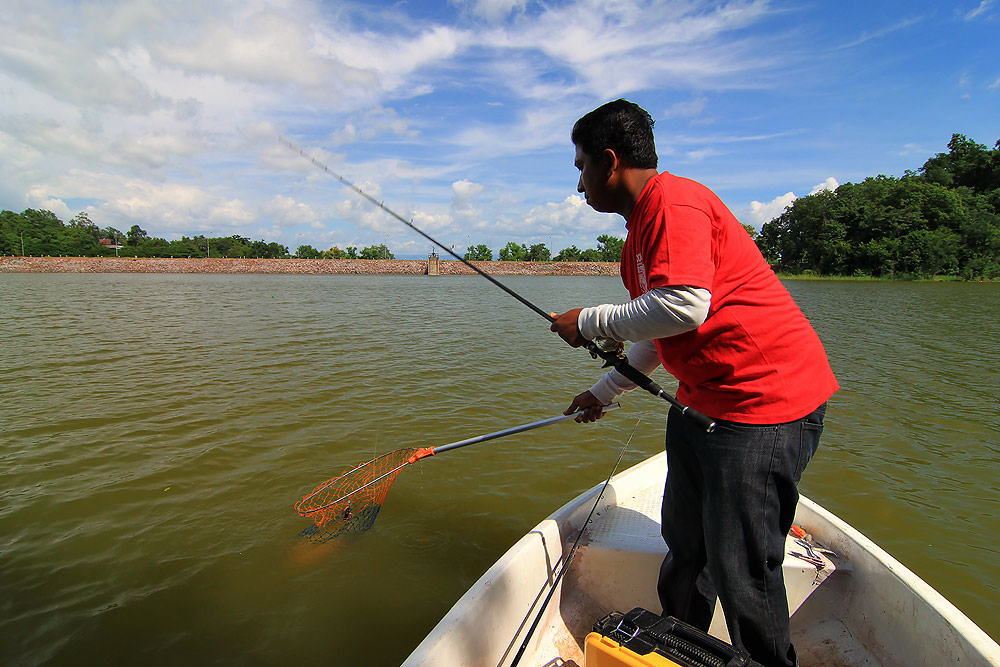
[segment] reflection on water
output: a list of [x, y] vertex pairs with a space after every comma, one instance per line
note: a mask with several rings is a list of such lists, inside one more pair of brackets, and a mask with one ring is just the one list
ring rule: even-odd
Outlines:
[[[578, 492], [604, 479], [639, 415], [644, 416], [629, 454], [631, 464], [661, 449], [664, 407], [646, 395], [629, 396], [622, 410], [594, 425], [560, 424], [433, 457], [406, 468], [394, 484], [372, 531], [317, 545], [296, 537], [308, 524], [291, 507], [317, 484], [352, 465], [397, 448], [442, 444], [558, 414], [600, 371], [587, 354], [558, 344], [541, 318], [477, 277], [86, 275], [3, 275], [0, 280], [4, 319], [0, 339], [0, 663], [85, 664], [105, 660], [111, 649], [126, 662], [272, 664], [323, 657], [345, 664], [398, 664], [470, 584], [522, 533]], [[994, 510], [1000, 500], [997, 391], [1000, 285], [789, 282], [790, 289], [825, 341], [843, 389], [831, 403], [823, 445], [803, 480], [803, 491], [866, 533], [947, 596], [993, 636], [1000, 634], [994, 611], [1000, 598]], [[553, 310], [625, 298], [618, 278], [505, 278], [540, 307]]]

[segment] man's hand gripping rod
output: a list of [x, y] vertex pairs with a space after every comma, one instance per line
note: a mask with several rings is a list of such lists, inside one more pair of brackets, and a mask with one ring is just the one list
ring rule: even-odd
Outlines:
[[[406, 219], [349, 181], [306, 153], [291, 141], [279, 136], [278, 141], [298, 154], [394, 218], [422, 236], [543, 317], [551, 323], [555, 319], [551, 315], [517, 293], [414, 225], [411, 220]], [[612, 366], [625, 377], [646, 391], [665, 400], [708, 432], [712, 432], [716, 425], [714, 421], [696, 410], [684, 405], [674, 397], [665, 392], [662, 388], [650, 378], [630, 365], [619, 349], [608, 349], [592, 341], [588, 341], [586, 348], [594, 358], [605, 359], [605, 366]]]

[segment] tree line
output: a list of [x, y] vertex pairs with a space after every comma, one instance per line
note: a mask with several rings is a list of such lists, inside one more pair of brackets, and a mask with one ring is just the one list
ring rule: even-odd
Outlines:
[[20, 213], [5, 210], [0, 212], [0, 255], [102, 257], [119, 255], [136, 257], [247, 258], [332, 258], [393, 259], [386, 245], [369, 246], [361, 249], [350, 247], [343, 251], [335, 247], [323, 252], [317, 251], [309, 246], [300, 246], [296, 255], [290, 255], [287, 246], [262, 240], [253, 241], [240, 235], [213, 238], [201, 235], [168, 241], [162, 238], [152, 237], [138, 225], [133, 225], [126, 233], [112, 227], [101, 228], [90, 220], [86, 213], [80, 213], [65, 224], [51, 211], [28, 209]]
[[[877, 176], [797, 199], [778, 217], [764, 224], [759, 233], [745, 224], [765, 257], [780, 273], [901, 278], [952, 276], [968, 279], [1000, 279], [1000, 140], [992, 150], [960, 134], [953, 134], [946, 153], [937, 153], [915, 171], [907, 170], [903, 177]], [[0, 255], [99, 256], [180, 257], [248, 257], [271, 258], [394, 259], [385, 244], [318, 250], [308, 245], [299, 246], [294, 256], [285, 245], [235, 235], [219, 238], [194, 237], [171, 241], [151, 237], [136, 224], [124, 233], [111, 227], [100, 228], [82, 212], [65, 224], [49, 211], [28, 209], [20, 213], [0, 210]], [[623, 239], [606, 234], [597, 237], [598, 247], [581, 250], [574, 245], [553, 255], [544, 243], [528, 245], [510, 241], [496, 254], [499, 261], [620, 261]], [[463, 257], [470, 261], [493, 261], [494, 251], [482, 242], [468, 247]]]
[[[119, 255], [136, 257], [245, 258], [366, 259], [395, 259], [394, 255], [384, 243], [365, 247], [348, 246], [343, 249], [336, 246], [321, 251], [310, 245], [300, 245], [293, 256], [286, 246], [262, 240], [254, 241], [239, 235], [212, 238], [201, 235], [171, 241], [151, 236], [138, 225], [133, 225], [126, 233], [112, 227], [101, 228], [89, 219], [87, 213], [80, 213], [65, 224], [51, 211], [28, 209], [20, 213], [5, 210], [0, 212], [0, 255], [101, 257]], [[598, 239], [598, 248], [581, 250], [574, 245], [561, 251], [554, 258], [544, 244], [527, 245], [510, 242], [499, 252], [499, 261], [619, 261], [624, 239], [602, 234]], [[473, 261], [488, 261], [493, 259], [493, 252], [483, 243], [468, 248], [464, 258]]]
[[764, 224], [756, 240], [764, 255], [778, 270], [795, 274], [809, 272], [822, 275], [915, 278], [953, 276], [968, 279], [1000, 279], [1000, 140], [992, 150], [959, 134], [953, 134], [947, 151], [931, 157], [916, 171], [907, 170], [902, 178], [881, 175], [797, 199], [780, 216]]
[[[553, 257], [550, 250], [544, 243], [529, 245], [509, 241], [499, 252], [496, 258], [500, 261], [541, 262], [547, 261], [566, 262], [620, 262], [624, 239], [605, 234], [597, 237], [598, 247], [581, 250], [574, 245], [562, 250]], [[485, 244], [477, 244], [469, 247], [463, 258], [470, 261], [492, 261], [494, 252]]]

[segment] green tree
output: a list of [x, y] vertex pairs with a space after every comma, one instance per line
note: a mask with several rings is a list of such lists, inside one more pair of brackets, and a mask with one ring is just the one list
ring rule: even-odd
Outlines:
[[356, 247], [352, 246], [348, 246], [345, 250], [346, 258], [349, 259], [355, 259], [359, 258]]
[[252, 252], [249, 239], [236, 236], [230, 237], [232, 239], [232, 243], [226, 248], [225, 255], [226, 257], [235, 258], [245, 258], [250, 256]]
[[328, 259], [345, 259], [348, 255], [336, 245], [327, 250], [322, 252], [322, 257]]
[[620, 262], [624, 243], [624, 239], [606, 234], [597, 237], [598, 245], [598, 251], [601, 257], [599, 261], [610, 262]]
[[534, 244], [528, 249], [525, 257], [526, 261], [537, 262], [551, 261], [551, 252], [543, 242], [539, 244]]
[[466, 261], [491, 261], [493, 257], [492, 250], [484, 244], [478, 244], [468, 247], [463, 257]]
[[71, 226], [65, 228], [57, 238], [58, 248], [53, 249], [53, 254], [83, 257], [90, 257], [105, 254], [104, 249], [100, 245], [91, 229], [83, 226]]
[[972, 276], [992, 265], [993, 258], [1000, 257], [993, 240], [1000, 239], [1000, 214], [991, 198], [996, 190], [978, 195], [969, 185], [951, 189], [937, 180], [911, 173], [903, 178], [880, 176], [797, 199], [777, 218], [764, 224], [756, 241], [766, 259], [786, 270], [838, 275], [906, 276], [928, 276], [938, 274]]
[[365, 259], [393, 259], [395, 258], [384, 243], [363, 248], [360, 253], [360, 258]]
[[580, 260], [581, 251], [574, 244], [568, 248], [563, 249], [555, 256], [554, 261], [561, 262], [575, 262]]
[[249, 256], [259, 258], [267, 258], [271, 259], [284, 257], [288, 255], [288, 247], [272, 242], [269, 243], [263, 240], [251, 242]]
[[249, 245], [250, 251], [249, 256], [256, 258], [263, 258], [267, 257], [267, 253], [268, 251], [266, 242], [262, 240], [252, 241]]
[[136, 248], [129, 248], [125, 251], [141, 257], [163, 257], [198, 256], [198, 250], [192, 240], [185, 237], [179, 240], [174, 240], [169, 242], [164, 239], [156, 237], [143, 239]]
[[68, 227], [83, 230], [92, 237], [95, 243], [101, 238], [100, 231], [95, 223], [92, 222], [86, 212], [79, 212], [67, 225]]
[[949, 153], [939, 153], [925, 162], [918, 172], [927, 180], [950, 188], [967, 187], [980, 194], [1000, 188], [1000, 140], [992, 151], [985, 146], [969, 139], [964, 135], [955, 133], [948, 144]]
[[30, 256], [44, 256], [65, 254], [62, 249], [61, 242], [63, 238], [64, 227], [62, 221], [51, 212], [46, 210], [27, 209], [20, 214], [20, 221], [19, 240], [22, 232], [25, 246], [25, 253]]
[[250, 240], [238, 235], [233, 235], [228, 237], [217, 238], [211, 239], [211, 251], [213, 256], [226, 257], [228, 258], [245, 256], [245, 250], [249, 250], [246, 245]]
[[21, 217], [12, 211], [4, 210], [0, 212], [0, 255], [21, 255], [20, 235]]
[[523, 244], [517, 244], [516, 242], [510, 241], [504, 248], [500, 250], [498, 257], [500, 261], [526, 261], [528, 250], [527, 246]]
[[136, 224], [132, 226], [126, 234], [126, 244], [130, 246], [137, 246], [139, 242], [149, 237], [148, 236], [147, 232]]
[[322, 257], [322, 253], [310, 245], [300, 245], [297, 249], [295, 256], [304, 259], [318, 259]]
[[167, 242], [162, 239], [149, 238], [139, 243], [139, 247], [149, 256], [160, 256], [164, 243], [168, 249], [170, 255], [197, 258], [205, 258], [207, 247], [203, 236], [191, 238], [183, 235], [180, 240], [174, 240]]

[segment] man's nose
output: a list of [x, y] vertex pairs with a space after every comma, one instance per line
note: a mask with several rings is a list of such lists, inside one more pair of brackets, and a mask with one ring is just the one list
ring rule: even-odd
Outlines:
[[582, 173], [578, 181], [578, 192], [580, 193], [584, 193], [585, 191], [584, 184], [583, 186]]

